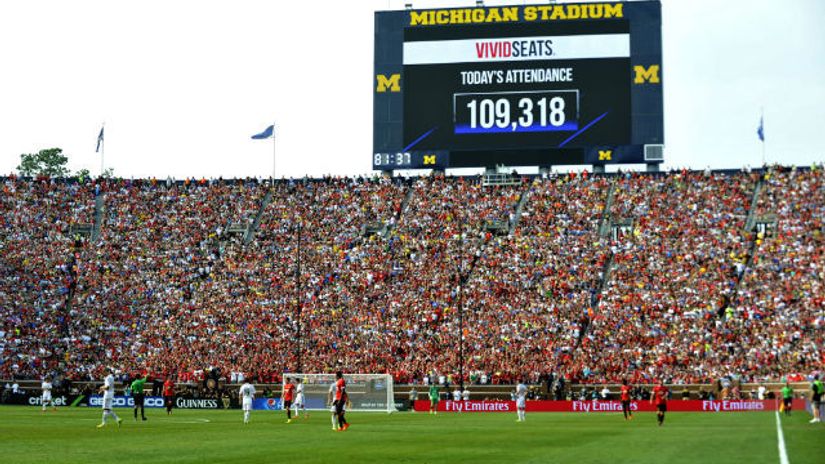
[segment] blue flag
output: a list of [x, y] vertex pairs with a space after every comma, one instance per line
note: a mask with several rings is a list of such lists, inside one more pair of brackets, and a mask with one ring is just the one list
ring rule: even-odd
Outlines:
[[760, 141], [764, 142], [765, 138], [764, 139], [764, 134], [763, 117], [760, 117], [760, 122], [759, 126], [757, 130], [758, 138], [759, 136]]
[[250, 138], [258, 140], [263, 139], [267, 139], [274, 136], [274, 125], [271, 125], [268, 127], [262, 132], [254, 135]]
[[104, 140], [104, 127], [102, 127], [98, 136], [97, 141], [96, 153], [99, 152], [100, 148], [101, 145]]

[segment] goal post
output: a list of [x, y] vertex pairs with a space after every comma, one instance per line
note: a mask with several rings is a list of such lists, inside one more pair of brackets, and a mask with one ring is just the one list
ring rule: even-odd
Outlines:
[[[391, 413], [396, 411], [394, 397], [393, 378], [388, 374], [345, 374], [343, 376], [346, 383], [346, 389], [350, 403], [347, 410], [355, 412], [384, 412]], [[303, 385], [304, 401], [306, 410], [329, 410], [331, 405], [328, 401], [330, 389], [335, 383], [336, 377], [334, 373], [321, 374], [313, 373], [306, 374], [284, 373], [282, 379], [282, 387], [288, 378], [295, 384], [299, 379]]]

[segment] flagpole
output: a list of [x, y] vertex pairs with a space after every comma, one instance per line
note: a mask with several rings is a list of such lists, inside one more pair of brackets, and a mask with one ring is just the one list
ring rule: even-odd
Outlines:
[[275, 124], [273, 121], [272, 126], [272, 181], [274, 184], [275, 180]]
[[762, 128], [763, 134], [761, 142], [762, 142], [762, 165], [765, 166], [766, 164], [766, 152], [765, 148], [764, 127], [764, 109], [763, 107], [761, 108], [760, 127]]
[[[104, 173], [104, 169], [105, 149], [105, 133], [104, 136], [100, 141], [101, 145], [101, 160], [100, 177], [102, 178]], [[103, 122], [101, 131], [105, 130], [105, 122]]]

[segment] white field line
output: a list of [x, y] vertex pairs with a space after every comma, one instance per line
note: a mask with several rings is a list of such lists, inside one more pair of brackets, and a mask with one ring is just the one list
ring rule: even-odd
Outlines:
[[[211, 419], [199, 418], [189, 420], [165, 420], [157, 421], [157, 423], [167, 423], [188, 424], [203, 424], [210, 423]], [[89, 418], [81, 418], [77, 420], [90, 421], [99, 421], [99, 419]], [[128, 422], [125, 418], [123, 423], [129, 423]]]
[[776, 421], [778, 442], [778, 447], [780, 462], [780, 464], [789, 464], [785, 443], [784, 437], [782, 429], [781, 421], [778, 409], [775, 412], [776, 417]]

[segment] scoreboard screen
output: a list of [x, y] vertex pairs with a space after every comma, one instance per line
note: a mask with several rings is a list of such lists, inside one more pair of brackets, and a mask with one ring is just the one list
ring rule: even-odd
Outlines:
[[663, 143], [660, 2], [633, 2], [514, 6], [376, 12], [374, 106], [374, 169], [516, 165], [593, 164], [644, 162], [643, 146]]

